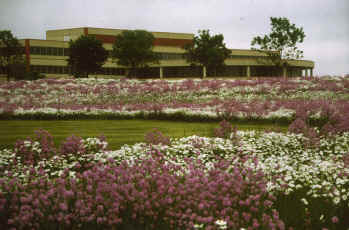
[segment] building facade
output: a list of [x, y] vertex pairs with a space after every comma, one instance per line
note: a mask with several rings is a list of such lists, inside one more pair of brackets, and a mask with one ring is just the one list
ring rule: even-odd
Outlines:
[[[83, 28], [76, 28], [46, 31], [46, 40], [30, 39], [21, 39], [20, 42], [25, 48], [25, 55], [27, 63], [27, 70], [38, 72], [50, 76], [71, 76], [71, 71], [67, 65], [67, 61], [69, 53], [69, 40], [74, 40], [83, 35], [93, 35], [98, 39], [102, 41], [104, 48], [110, 52], [115, 41], [115, 36], [123, 31], [119, 29], [110, 29], [85, 27]], [[194, 34], [184, 33], [150, 32], [155, 36], [154, 47], [154, 51], [159, 55], [160, 59], [159, 63], [150, 65], [149, 68], [140, 69], [139, 76], [159, 78], [169, 77], [201, 77], [207, 75], [212, 76], [211, 72], [199, 66], [195, 67], [191, 66], [185, 59], [183, 46], [192, 41]], [[266, 54], [258, 51], [245, 49], [231, 49], [231, 55], [225, 62], [226, 66], [220, 70], [215, 72], [217, 77], [222, 77], [227, 76], [232, 77], [275, 76], [280, 76], [287, 73], [287, 76], [312, 76], [314, 65], [313, 61], [299, 60], [289, 61], [288, 69], [278, 69], [269, 62]], [[126, 73], [126, 67], [117, 65], [110, 57], [103, 66], [102, 72], [97, 75], [105, 76], [124, 76]]]

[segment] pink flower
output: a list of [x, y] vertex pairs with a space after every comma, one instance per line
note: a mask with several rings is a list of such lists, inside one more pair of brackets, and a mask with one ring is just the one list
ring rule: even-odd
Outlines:
[[200, 203], [198, 207], [200, 210], [204, 209], [204, 204], [202, 203]]
[[253, 227], [257, 229], [260, 225], [259, 224], [257, 219], [253, 219]]
[[68, 205], [67, 207], [66, 203], [60, 203], [59, 206], [62, 211], [67, 211], [68, 209]]
[[103, 218], [102, 217], [98, 217], [97, 220], [98, 225], [99, 224], [103, 223]]
[[338, 223], [339, 221], [339, 220], [337, 216], [333, 216], [332, 219], [331, 219], [333, 223]]

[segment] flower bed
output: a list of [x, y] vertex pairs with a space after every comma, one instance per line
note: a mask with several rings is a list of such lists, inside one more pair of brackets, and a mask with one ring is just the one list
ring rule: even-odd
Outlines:
[[290, 122], [298, 118], [322, 125], [329, 121], [333, 123], [340, 123], [344, 120], [343, 116], [349, 114], [349, 79], [341, 78], [329, 80], [323, 79], [273, 79], [243, 80], [151, 80], [143, 81], [122, 79], [118, 80], [94, 79], [46, 79], [34, 81], [19, 81], [0, 84], [0, 114], [2, 118], [45, 119], [66, 119], [99, 118], [105, 119], [140, 118], [212, 120], [261, 120], [273, 122]]
[[[0, 199], [1, 227], [6, 228], [15, 227], [19, 229], [35, 228], [54, 229], [238, 229], [317, 229], [347, 229], [349, 225], [347, 218], [349, 211], [348, 201], [349, 191], [349, 133], [345, 132], [339, 135], [319, 136], [315, 143], [308, 137], [301, 134], [266, 132], [266, 133], [235, 131], [227, 138], [213, 138], [193, 136], [177, 139], [163, 139], [160, 133], [154, 131], [155, 135], [148, 135], [149, 142], [155, 141], [160, 144], [140, 143], [130, 146], [125, 145], [119, 150], [113, 151], [107, 150], [107, 142], [102, 138], [82, 139], [78, 137], [68, 138], [59, 149], [54, 149], [50, 135], [46, 132], [40, 130], [34, 140], [19, 141], [14, 149], [1, 151], [0, 190]], [[167, 144], [162, 144], [159, 140], [164, 140]]]
[[54, 148], [52, 137], [46, 131], [38, 131], [34, 139], [18, 141], [13, 149], [0, 150], [0, 229], [223, 229], [349, 229], [349, 201], [349, 82], [348, 78], [328, 79], [272, 79], [252, 80], [210, 80], [154, 81], [86, 79], [66, 80], [47, 79], [34, 81], [19, 81], [0, 84], [0, 119], [75, 119], [88, 118], [107, 119], [144, 118], [194, 120], [234, 120], [291, 123], [288, 134], [272, 132], [244, 132], [235, 130], [225, 121], [214, 133], [221, 138], [191, 136], [179, 139], [169, 139], [156, 130], [146, 135], [147, 143], [140, 143], [113, 151], [108, 150], [104, 137], [83, 139], [72, 135], [58, 149]]

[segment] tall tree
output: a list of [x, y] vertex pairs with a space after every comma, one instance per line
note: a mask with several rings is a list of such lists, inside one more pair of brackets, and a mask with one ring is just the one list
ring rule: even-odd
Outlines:
[[70, 40], [69, 45], [69, 52], [68, 65], [71, 67], [73, 75], [76, 77], [88, 77], [89, 74], [95, 74], [101, 71], [103, 65], [106, 61], [108, 57], [108, 52], [103, 46], [101, 41], [96, 39], [96, 37], [92, 35], [82, 35], [76, 41]]
[[258, 36], [254, 37], [251, 43], [252, 49], [258, 50], [267, 54], [269, 58], [275, 66], [279, 67], [283, 67], [284, 71], [283, 75], [286, 76], [285, 70], [288, 65], [288, 60], [299, 59], [303, 57], [303, 51], [298, 49], [297, 44], [304, 42], [305, 34], [302, 27], [298, 28], [295, 24], [291, 24], [287, 18], [283, 17], [270, 17], [271, 25], [271, 33], [262, 37]]
[[206, 74], [206, 69], [210, 69], [213, 70], [215, 76], [218, 68], [224, 66], [224, 61], [230, 56], [231, 52], [225, 45], [223, 41], [225, 37], [221, 34], [211, 36], [209, 30], [199, 30], [199, 35], [194, 37], [191, 43], [184, 46], [184, 48], [186, 51], [185, 56], [188, 62], [194, 65], [199, 64], [203, 66], [203, 78]]
[[153, 51], [153, 44], [155, 39], [152, 33], [142, 30], [126, 30], [117, 35], [115, 41], [113, 45], [112, 56], [118, 65], [125, 66], [130, 68], [129, 76], [136, 76], [136, 69], [139, 68], [146, 67], [151, 63], [158, 63], [159, 57]]
[[16, 66], [20, 63], [24, 63], [25, 61], [23, 57], [24, 52], [24, 48], [19, 42], [17, 38], [12, 35], [11, 31], [5, 30], [1, 31], [0, 32], [0, 68], [4, 69], [7, 77], [7, 81], [10, 81], [9, 80], [12, 75], [16, 76], [13, 72], [15, 66]]

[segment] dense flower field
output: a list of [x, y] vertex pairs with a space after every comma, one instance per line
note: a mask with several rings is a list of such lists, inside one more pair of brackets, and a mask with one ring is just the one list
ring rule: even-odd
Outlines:
[[108, 117], [157, 117], [191, 119], [208, 120], [212, 119], [219, 120], [223, 118], [227, 120], [264, 120], [289, 122], [298, 118], [319, 121], [323, 124], [330, 120], [337, 125], [345, 120], [343, 116], [349, 114], [349, 78], [337, 78], [329, 80], [315, 78], [307, 79], [303, 78], [297, 79], [262, 78], [255, 80], [152, 80], [143, 81], [123, 79], [119, 80], [97, 79], [46, 79], [35, 81], [20, 81], [0, 84], [0, 112], [3, 117], [16, 115], [20, 117], [39, 117], [69, 118], [98, 115]]
[[293, 229], [347, 229], [349, 225], [347, 218], [349, 211], [349, 133], [320, 137], [315, 144], [311, 144], [309, 138], [301, 134], [245, 131], [235, 131], [227, 138], [213, 138], [193, 136], [177, 139], [169, 139], [166, 144], [139, 143], [132, 146], [124, 146], [119, 150], [107, 150], [107, 143], [102, 137], [84, 139], [73, 136], [67, 139], [58, 150], [53, 147], [52, 138], [46, 131], [39, 131], [35, 139], [18, 141], [14, 149], [3, 150], [0, 155], [1, 164], [0, 177], [1, 224], [7, 227], [26, 228], [65, 229], [235, 229]]
[[146, 142], [124, 147], [118, 150], [109, 150], [104, 137], [82, 139], [75, 136], [70, 137], [57, 148], [53, 144], [52, 136], [46, 131], [37, 131], [35, 138], [17, 141], [13, 149], [0, 149], [0, 229], [125, 229], [129, 230], [158, 229], [231, 229], [235, 230], [266, 229], [349, 229], [349, 84], [349, 78], [320, 79], [314, 78], [281, 79], [274, 78], [254, 80], [161, 80], [49, 79], [0, 83], [0, 119], [18, 118], [29, 119], [131, 118], [136, 117], [146, 118], [200, 120], [245, 120], [289, 123], [289, 133], [242, 131], [233, 130], [230, 122], [223, 121], [214, 132], [217, 137], [207, 137], [191, 136], [178, 139], [172, 139], [155, 130], [145, 135]]

